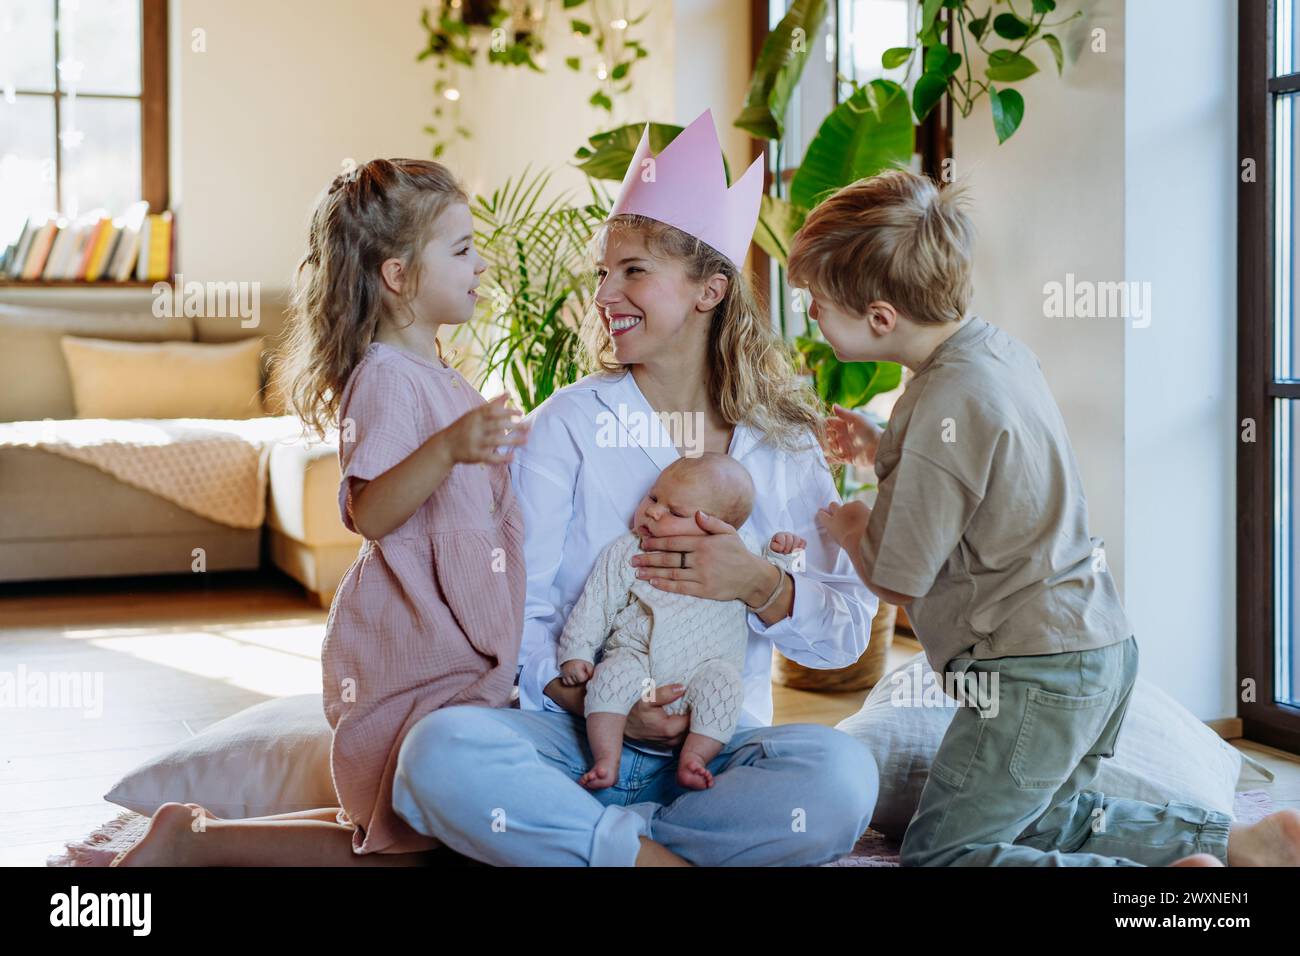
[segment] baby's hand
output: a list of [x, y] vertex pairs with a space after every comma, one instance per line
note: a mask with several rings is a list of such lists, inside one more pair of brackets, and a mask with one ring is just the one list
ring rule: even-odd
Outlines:
[[583, 660], [574, 659], [562, 663], [560, 667], [562, 684], [566, 686], [575, 686], [586, 683], [591, 677], [593, 672], [592, 664]]
[[807, 547], [807, 543], [805, 539], [791, 532], [782, 531], [774, 535], [769, 544], [770, 551], [782, 554], [788, 554]]

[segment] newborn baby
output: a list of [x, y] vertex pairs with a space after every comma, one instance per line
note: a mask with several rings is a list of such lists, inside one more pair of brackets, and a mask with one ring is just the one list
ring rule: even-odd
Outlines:
[[[617, 782], [627, 714], [639, 698], [651, 699], [656, 687], [672, 683], [685, 684], [685, 696], [663, 707], [669, 715], [690, 711], [690, 730], [679, 755], [677, 781], [689, 789], [705, 789], [714, 783], [707, 766], [733, 734], [743, 701], [742, 669], [748, 637], [747, 606], [740, 600], [721, 601], [664, 591], [637, 577], [628, 560], [639, 550], [640, 538], [706, 534], [693, 519], [699, 509], [738, 528], [748, 519], [754, 502], [754, 486], [746, 469], [729, 455], [708, 452], [696, 458], [681, 458], [663, 470], [636, 510], [631, 530], [603, 549], [558, 639], [561, 680], [567, 687], [589, 682], [584, 709], [594, 764], [578, 782], [589, 789], [603, 789]], [[761, 554], [785, 570], [792, 570], [788, 556], [807, 544], [791, 532], [779, 532]], [[738, 532], [751, 552], [759, 553], [750, 532]], [[599, 665], [593, 662], [602, 646], [605, 651]]]

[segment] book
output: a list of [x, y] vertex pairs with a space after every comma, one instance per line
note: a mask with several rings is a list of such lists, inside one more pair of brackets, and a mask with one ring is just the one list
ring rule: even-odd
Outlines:
[[141, 260], [147, 260], [145, 279], [151, 281], [166, 280], [170, 278], [171, 262], [171, 242], [173, 218], [171, 211], [165, 211], [160, 214], [149, 214], [149, 237], [147, 245], [142, 245]]
[[14, 251], [12, 263], [9, 263], [9, 278], [17, 278], [22, 276], [22, 267], [27, 264], [27, 252], [31, 251], [31, 242], [40, 226], [39, 222], [30, 219], [22, 224], [22, 233], [18, 238], [18, 247]]
[[66, 219], [60, 218], [56, 224], [58, 231], [42, 274], [45, 279], [59, 278], [70, 254], [71, 248], [75, 238], [74, 231]]
[[47, 259], [57, 231], [57, 225], [55, 219], [49, 219], [41, 227], [33, 239], [22, 274], [22, 279], [36, 279], [41, 277]]
[[140, 246], [141, 231], [149, 208], [149, 202], [142, 200], [130, 205], [123, 215], [121, 236], [109, 267], [109, 278], [118, 281], [125, 281], [131, 278], [135, 268]]
[[109, 218], [102, 218], [97, 227], [97, 233], [91, 245], [91, 249], [87, 256], [84, 279], [91, 282], [98, 280], [103, 273], [108, 254], [117, 235], [117, 228]]
[[150, 247], [150, 233], [154, 216], [150, 214], [145, 217], [140, 232], [134, 275], [135, 279], [141, 281], [146, 279], [148, 272], [148, 251]]

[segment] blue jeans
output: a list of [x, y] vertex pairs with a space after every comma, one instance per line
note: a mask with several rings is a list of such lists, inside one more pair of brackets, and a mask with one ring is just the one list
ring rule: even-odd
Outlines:
[[551, 865], [632, 866], [640, 850], [640, 837], [645, 835], [695, 865], [816, 865], [847, 854], [870, 822], [877, 795], [877, 770], [870, 750], [850, 736], [821, 725], [799, 724], [739, 730], [708, 766], [715, 778], [713, 787], [699, 792], [681, 787], [676, 780], [676, 757], [654, 755], [624, 745], [617, 784], [592, 792], [575, 783], [592, 762], [583, 718], [567, 713], [459, 706], [433, 711], [410, 730], [401, 747], [393, 788], [394, 810], [418, 832], [436, 838], [459, 853], [495, 865]]
[[[983, 705], [989, 717], [974, 706], [959, 707], [935, 757], [916, 812], [906, 832], [900, 852], [902, 865], [1157, 866], [1197, 853], [1210, 853], [1225, 863], [1230, 817], [1216, 811], [1175, 802], [1159, 805], [1107, 796], [1088, 787], [1098, 772], [1101, 759], [1113, 756], [1138, 670], [1138, 645], [1133, 637], [1113, 645], [1078, 652], [981, 660], [955, 658], [947, 668], [975, 682], [971, 696]], [[994, 693], [984, 698], [977, 685]]]

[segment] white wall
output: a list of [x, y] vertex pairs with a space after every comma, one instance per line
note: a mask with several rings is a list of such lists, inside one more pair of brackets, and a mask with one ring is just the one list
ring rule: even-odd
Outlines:
[[1123, 325], [1118, 320], [1045, 318], [1043, 288], [1046, 282], [1064, 281], [1067, 272], [1093, 280], [1119, 279], [1124, 271], [1124, 83], [1122, 23], [1123, 0], [1100, 0], [1091, 11], [1091, 22], [1108, 30], [1108, 53], [1081, 53], [1060, 79], [1045, 50], [1035, 55], [1041, 71], [1018, 86], [1027, 101], [1024, 123], [1011, 139], [998, 146], [985, 96], [967, 119], [957, 117], [954, 138], [957, 176], [970, 178], [978, 236], [975, 272], [975, 311], [1020, 338], [1036, 353], [1069, 429], [1089, 502], [1092, 533], [1104, 538], [1109, 564], [1122, 588], [1125, 555], [1123, 431], [1124, 425]]
[[[425, 36], [419, 20], [424, 0], [172, 0], [172, 140], [174, 205], [178, 212], [179, 265], [188, 279], [260, 281], [267, 292], [286, 288], [304, 243], [307, 217], [316, 194], [339, 172], [346, 157], [361, 163], [376, 156], [429, 156], [432, 140], [423, 131], [434, 104], [432, 64], [415, 62]], [[484, 66], [463, 76], [462, 120], [474, 131], [473, 140], [456, 144], [443, 158], [472, 190], [491, 190], [529, 165], [562, 167], [592, 132], [645, 117], [673, 120], [675, 95], [673, 7], [657, 1], [635, 32], [651, 52], [633, 68], [634, 87], [613, 117], [585, 103], [596, 84], [564, 66], [564, 56], [592, 49], [571, 38], [567, 16], [551, 18], [547, 73]], [[701, 65], [691, 69], [701, 96], [714, 76]], [[205, 29], [206, 53], [192, 51], [192, 30]], [[718, 18], [712, 15], [699, 36], [721, 38]], [[580, 187], [582, 175], [562, 169], [557, 182]], [[695, 2], [700, 14], [718, 4]], [[716, 50], [708, 55], [726, 70]]]
[[[1152, 319], [1149, 328], [1128, 328], [1125, 339], [1125, 439], [1126, 605], [1142, 646], [1142, 669], [1204, 719], [1236, 714], [1235, 578], [1236, 332], [1236, 9], [1220, 0], [1184, 0], [1175, 19], [1157, 3], [1129, 2], [1126, 10], [1125, 127], [1125, 270], [1128, 278], [1152, 282]], [[1169, 82], [1169, 63], [1195, 63], [1193, 83]]]
[[[1037, 57], [1042, 71], [1020, 85], [1027, 104], [1023, 126], [1005, 145], [997, 145], [986, 100], [955, 128], [957, 173], [971, 177], [980, 234], [976, 268], [976, 310], [1024, 340], [1037, 354], [1069, 428], [1090, 505], [1092, 532], [1101, 536], [1141, 648], [1141, 675], [1165, 688], [1203, 720], [1235, 715], [1235, 428], [1235, 9], [1219, 0], [1188, 0], [1173, 19], [1163, 3], [1086, 0], [1063, 8], [1088, 10], [1086, 24], [1070, 35], [1073, 56], [1062, 79], [1044, 54]], [[1049, 318], [1044, 315], [1044, 283], [1064, 280], [1067, 272], [1082, 280], [1151, 282], [1152, 313], [1149, 327], [1121, 318]], [[1196, 63], [1193, 82], [1170, 82], [1170, 62]], [[1106, 52], [1093, 52], [1091, 29], [1105, 29]]]

